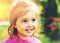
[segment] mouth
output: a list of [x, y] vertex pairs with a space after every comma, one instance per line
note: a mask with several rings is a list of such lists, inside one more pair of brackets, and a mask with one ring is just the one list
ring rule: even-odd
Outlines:
[[35, 28], [28, 28], [24, 30], [27, 32], [30, 33], [33, 31], [34, 31]]

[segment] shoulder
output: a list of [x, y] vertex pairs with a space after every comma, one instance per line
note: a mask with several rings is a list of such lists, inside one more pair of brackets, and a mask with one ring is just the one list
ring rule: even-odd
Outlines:
[[39, 39], [35, 38], [34, 37], [34, 41], [37, 43], [42, 43]]
[[3, 43], [14, 43], [14, 41], [12, 39], [8, 38], [7, 38], [3, 40]]

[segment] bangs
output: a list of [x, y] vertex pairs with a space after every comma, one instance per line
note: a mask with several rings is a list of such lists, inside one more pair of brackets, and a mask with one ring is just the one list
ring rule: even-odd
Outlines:
[[9, 18], [11, 23], [15, 23], [13, 22], [15, 21], [20, 17], [26, 15], [26, 12], [27, 14], [30, 10], [31, 11], [37, 14], [39, 13], [38, 7], [33, 3], [29, 1], [18, 1], [14, 2], [11, 8], [10, 17]]

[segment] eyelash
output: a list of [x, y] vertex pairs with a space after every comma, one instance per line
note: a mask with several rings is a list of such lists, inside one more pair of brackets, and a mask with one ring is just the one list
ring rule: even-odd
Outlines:
[[32, 19], [32, 21], [36, 21], [36, 19]]
[[[25, 23], [29, 21], [28, 20], [24, 20], [21, 22]], [[36, 20], [37, 19], [32, 19], [32, 22], [35, 22]]]
[[23, 20], [22, 22], [29, 22], [27, 20]]

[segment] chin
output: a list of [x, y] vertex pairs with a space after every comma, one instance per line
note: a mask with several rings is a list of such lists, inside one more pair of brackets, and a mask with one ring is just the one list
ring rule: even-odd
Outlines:
[[27, 36], [31, 36], [35, 33], [28, 33], [24, 34]]

